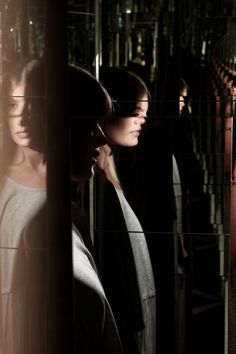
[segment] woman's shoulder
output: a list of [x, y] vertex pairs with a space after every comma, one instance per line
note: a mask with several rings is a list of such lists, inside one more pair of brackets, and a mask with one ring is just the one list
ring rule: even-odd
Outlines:
[[5, 184], [6, 176], [5, 174], [0, 174], [0, 186], [3, 186]]
[[99, 278], [93, 258], [89, 251], [86, 247], [81, 234], [77, 228], [73, 225], [72, 235], [73, 239], [73, 257], [74, 299], [74, 307], [77, 330], [75, 338], [75, 344], [79, 351], [89, 353], [95, 352], [100, 353], [122, 353], [121, 345], [114, 318]]
[[7, 197], [7, 196], [15, 193], [17, 187], [18, 186], [14, 184], [12, 180], [7, 177], [7, 175], [3, 174], [5, 175], [0, 176], [0, 194]]
[[82, 236], [78, 230], [75, 225], [73, 225], [72, 234], [73, 263], [73, 273], [75, 281], [79, 282], [78, 286], [79, 285], [83, 291], [92, 292], [98, 296], [101, 300], [102, 303], [105, 297], [104, 291], [99, 278], [98, 275], [94, 259], [92, 255], [89, 251], [85, 244]]

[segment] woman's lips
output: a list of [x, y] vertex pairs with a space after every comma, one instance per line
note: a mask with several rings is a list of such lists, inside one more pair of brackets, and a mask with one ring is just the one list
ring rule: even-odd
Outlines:
[[132, 131], [131, 134], [136, 137], [138, 137], [140, 134], [140, 130], [136, 130], [138, 131]]
[[25, 138], [29, 136], [29, 131], [20, 131], [16, 133], [20, 138]]

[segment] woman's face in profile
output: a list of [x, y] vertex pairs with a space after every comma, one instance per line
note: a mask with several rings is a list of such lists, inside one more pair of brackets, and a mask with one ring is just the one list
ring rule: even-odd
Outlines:
[[234, 96], [236, 96], [236, 86], [234, 83], [231, 87], [231, 94]]
[[71, 176], [72, 180], [77, 181], [82, 181], [90, 179], [93, 175], [94, 171], [94, 166], [97, 162], [97, 158], [99, 155], [99, 147], [107, 143], [106, 139], [96, 119], [86, 117], [81, 119], [72, 119], [71, 134]]
[[138, 101], [136, 106], [132, 115], [127, 117], [115, 117], [114, 119], [110, 119], [106, 124], [105, 129], [105, 135], [107, 136], [108, 140], [113, 146], [117, 146], [132, 147], [137, 145], [139, 136], [140, 136], [143, 124], [146, 122], [148, 107], [149, 107], [148, 102], [148, 98], [146, 94]]
[[185, 107], [185, 97], [186, 97], [188, 93], [187, 94], [187, 89], [185, 89], [180, 93], [179, 100], [179, 114], [181, 115], [182, 112], [184, 107]]
[[31, 148], [37, 150], [41, 148], [43, 144], [44, 138], [44, 129], [43, 125], [44, 117], [44, 106], [43, 98], [39, 96], [30, 96], [31, 91], [24, 81], [17, 83], [13, 81], [7, 98], [5, 104], [5, 111], [7, 122], [9, 128], [10, 136], [17, 146], [24, 148], [25, 147]]

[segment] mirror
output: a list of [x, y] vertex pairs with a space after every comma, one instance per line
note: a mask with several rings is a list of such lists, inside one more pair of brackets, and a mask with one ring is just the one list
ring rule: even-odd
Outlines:
[[[202, 354], [216, 351], [223, 354], [231, 353], [234, 344], [235, 246], [235, 128], [235, 108], [236, 64], [235, 27], [236, 5], [233, 0], [215, 1], [193, 1], [157, 0], [150, 3], [140, 0], [117, 0], [87, 1], [68, 0], [67, 12], [68, 60], [86, 68], [99, 78], [102, 67], [124, 67], [137, 74], [145, 81], [151, 94], [147, 121], [136, 147], [132, 149], [121, 148], [116, 161], [119, 175], [145, 232], [155, 279], [157, 295], [157, 350], [166, 354]], [[45, 57], [46, 2], [5, 0], [0, 4], [0, 78], [1, 84], [8, 64], [16, 56]], [[85, 206], [90, 218], [90, 229], [96, 238], [96, 187], [95, 182], [84, 188], [90, 194]], [[180, 94], [180, 77], [187, 83], [187, 95]], [[4, 144], [2, 116], [0, 122], [0, 147]], [[181, 99], [184, 107], [180, 114]]]
[[[231, 199], [232, 146], [233, 118], [232, 103], [233, 97], [226, 76], [235, 75], [235, 52], [233, 37], [235, 33], [235, 4], [230, 1], [217, 2], [217, 4], [168, 1], [168, 2], [157, 1], [149, 4], [139, 1], [103, 1], [102, 14], [103, 23], [102, 50], [102, 63], [106, 66], [118, 66], [125, 67], [139, 74], [146, 81], [151, 92], [152, 102], [146, 127], [133, 154], [127, 149], [120, 150], [118, 162], [118, 170], [125, 186], [131, 194], [145, 232], [153, 265], [157, 290], [157, 347], [166, 353], [207, 353], [213, 350], [223, 353], [228, 353], [228, 324], [231, 328], [230, 318], [232, 311], [231, 303], [228, 310], [228, 294], [232, 286], [229, 280], [231, 239], [233, 216], [233, 203]], [[185, 99], [185, 112], [179, 117], [179, 77], [184, 79], [188, 86], [188, 95]], [[176, 225], [178, 210], [175, 193], [176, 183], [182, 190], [182, 224], [180, 229]], [[173, 154], [176, 160], [180, 179], [176, 182], [173, 175]], [[186, 253], [181, 254], [179, 237], [183, 240]], [[214, 71], [219, 69], [223, 66], [220, 76]]]

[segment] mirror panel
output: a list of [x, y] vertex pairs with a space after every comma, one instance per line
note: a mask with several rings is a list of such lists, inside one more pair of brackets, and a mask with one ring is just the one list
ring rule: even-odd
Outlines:
[[[157, 0], [149, 4], [142, 0], [116, 1], [102, 0], [100, 9], [94, 1], [70, 1], [68, 3], [68, 23], [67, 28], [69, 61], [83, 66], [96, 74], [96, 53], [99, 53], [99, 65], [104, 66], [116, 66], [125, 67], [141, 76], [147, 84], [151, 93], [151, 101], [147, 123], [138, 145], [133, 151], [121, 149], [117, 163], [122, 181], [132, 197], [134, 208], [141, 221], [147, 240], [154, 270], [157, 292], [157, 347], [167, 354], [191, 353], [196, 354], [219, 350], [223, 354], [232, 353], [228, 350], [233, 344], [235, 329], [233, 325], [235, 284], [235, 211], [235, 146], [234, 142], [235, 100], [231, 79], [236, 73], [235, 23], [236, 5], [234, 1], [194, 1], [186, 0], [182, 2]], [[16, 56], [43, 57], [45, 53], [46, 2], [33, 0], [25, 1], [3, 0], [0, 6], [0, 79], [1, 84], [8, 65]], [[189, 88], [189, 94], [185, 102], [188, 109], [180, 118], [179, 109], [179, 77], [184, 78]], [[183, 220], [181, 233], [177, 226], [175, 187], [181, 184], [183, 201]], [[177, 183], [173, 176], [174, 169], [173, 155], [176, 159], [181, 179]], [[0, 123], [0, 148], [5, 143], [1, 116]], [[180, 240], [184, 240], [185, 256], [180, 251]], [[101, 29], [96, 21], [96, 16], [101, 16]], [[93, 228], [93, 214], [93, 207], [89, 217]]]

